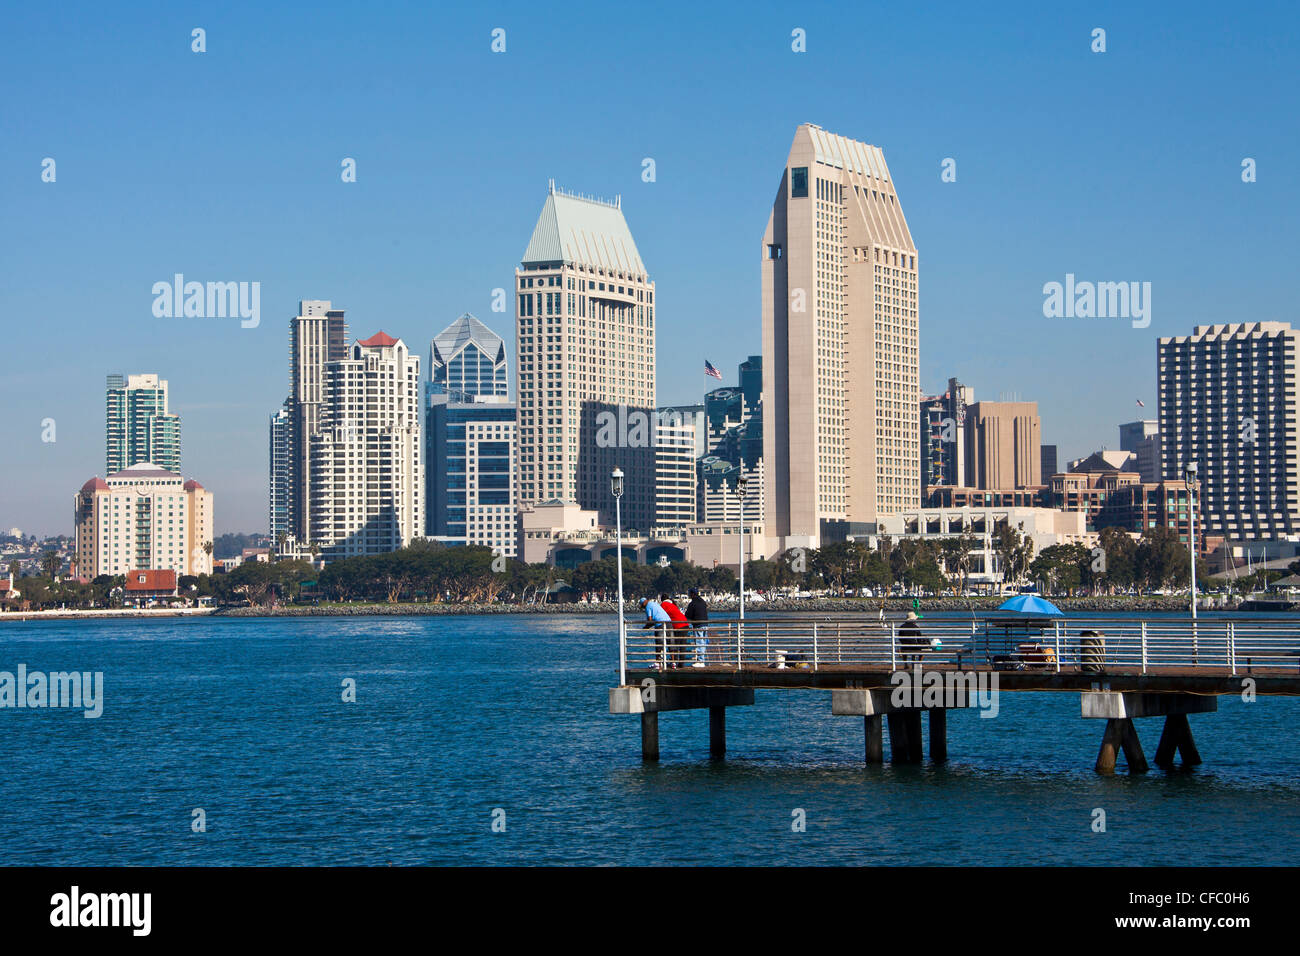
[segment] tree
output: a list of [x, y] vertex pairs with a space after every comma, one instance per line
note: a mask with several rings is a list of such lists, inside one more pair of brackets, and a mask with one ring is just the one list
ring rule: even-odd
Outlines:
[[62, 560], [56, 551], [48, 550], [43, 555], [40, 561], [40, 566], [44, 576], [52, 580], [56, 578], [62, 565]]
[[1145, 530], [1135, 552], [1136, 576], [1149, 587], [1155, 589], [1178, 586], [1190, 581], [1190, 552], [1173, 529], [1163, 525]]
[[1022, 580], [1031, 563], [1033, 556], [1033, 544], [1031, 540], [1004, 520], [999, 523], [992, 536], [993, 550], [1001, 566], [1003, 574], [1003, 584], [1017, 585]]

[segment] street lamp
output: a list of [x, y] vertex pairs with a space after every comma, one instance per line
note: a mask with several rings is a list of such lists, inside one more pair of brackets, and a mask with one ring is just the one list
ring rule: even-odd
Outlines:
[[1195, 492], [1197, 488], [1197, 463], [1193, 461], [1186, 464], [1185, 469], [1185, 476], [1188, 493], [1189, 515], [1189, 535], [1191, 562], [1191, 615], [1194, 622], [1197, 616], [1196, 563], [1195, 512]]
[[626, 685], [626, 634], [624, 618], [624, 597], [622, 563], [621, 528], [621, 500], [624, 490], [624, 474], [621, 469], [616, 467], [611, 476], [611, 491], [616, 503], [616, 555], [619, 616], [620, 686]]
[[739, 611], [739, 619], [743, 622], [745, 603], [744, 574], [745, 564], [745, 529], [744, 506], [748, 478], [742, 471], [737, 480], [737, 491], [739, 500], [740, 534], [739, 554], [740, 558], [739, 569], [739, 592], [740, 596]]

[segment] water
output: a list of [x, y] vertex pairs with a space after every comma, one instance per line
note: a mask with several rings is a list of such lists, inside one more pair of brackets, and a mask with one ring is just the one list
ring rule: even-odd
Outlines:
[[[0, 669], [104, 671], [104, 716], [91, 720], [72, 710], [0, 710], [8, 759], [0, 779], [0, 862], [10, 864], [122, 865], [397, 864], [1289, 864], [1300, 862], [1300, 746], [1295, 738], [1300, 699], [1221, 700], [1219, 713], [1190, 718], [1205, 764], [1195, 771], [1101, 778], [1092, 771], [1103, 723], [1079, 718], [1078, 694], [1003, 694], [998, 719], [950, 713], [948, 765], [864, 767], [861, 719], [831, 716], [827, 692], [758, 690], [757, 706], [729, 711], [727, 762], [709, 762], [706, 711], [661, 715], [662, 762], [641, 764], [638, 718], [606, 713], [617, 655], [613, 626], [602, 617], [521, 615], [484, 617], [37, 621], [0, 624]], [[1137, 722], [1149, 758], [1159, 735], [1159, 719]], [[357, 680], [357, 703], [341, 702], [343, 679]], [[1107, 832], [1091, 832], [1094, 807], [1107, 812]], [[207, 833], [191, 832], [193, 809], [206, 812]], [[491, 832], [496, 808], [505, 811], [506, 832]], [[806, 832], [792, 832], [793, 811], [806, 813]]]

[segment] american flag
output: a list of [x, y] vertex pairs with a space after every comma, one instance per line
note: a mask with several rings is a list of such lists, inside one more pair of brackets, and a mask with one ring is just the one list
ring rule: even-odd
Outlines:
[[706, 358], [704, 367], [705, 374], [720, 380], [723, 378], [721, 374]]
[[1140, 407], [1145, 407], [1143, 402], [1139, 399], [1137, 399], [1137, 405]]

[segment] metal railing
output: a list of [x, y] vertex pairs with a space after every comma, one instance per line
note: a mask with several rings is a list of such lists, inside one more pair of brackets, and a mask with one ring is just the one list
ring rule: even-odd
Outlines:
[[755, 620], [713, 619], [699, 633], [693, 628], [641, 630], [629, 623], [626, 664], [633, 669], [676, 667], [802, 669], [853, 668], [890, 671], [916, 664], [941, 667], [1140, 673], [1182, 670], [1246, 674], [1265, 669], [1300, 669], [1300, 619], [1213, 620], [1169, 619], [1150, 620], [1091, 618], [1007, 622], [1003, 619], [923, 619], [911, 627], [903, 620], [784, 618]]

